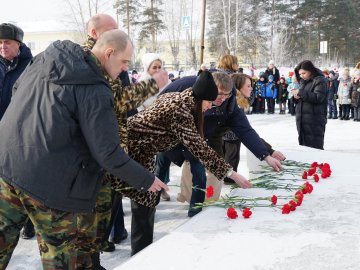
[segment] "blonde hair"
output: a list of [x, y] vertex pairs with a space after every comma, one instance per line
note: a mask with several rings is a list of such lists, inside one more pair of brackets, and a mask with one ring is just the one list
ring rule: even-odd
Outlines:
[[234, 55], [223, 55], [220, 59], [218, 64], [218, 68], [221, 69], [231, 71], [237, 71], [234, 67], [234, 65], [238, 65], [238, 60], [236, 56]]

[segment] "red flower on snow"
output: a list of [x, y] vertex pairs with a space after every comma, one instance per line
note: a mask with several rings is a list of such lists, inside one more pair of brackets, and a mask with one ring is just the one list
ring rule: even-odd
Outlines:
[[237, 212], [234, 208], [230, 207], [232, 208], [228, 208], [227, 211], [227, 216], [231, 219], [236, 219], [238, 216]]
[[290, 206], [290, 210], [293, 211], [295, 211], [297, 206], [297, 202], [293, 201], [295, 200], [290, 200], [292, 201], [289, 201], [288, 205]]
[[308, 170], [308, 176], [312, 176], [316, 171], [316, 167], [312, 167], [312, 168]]
[[243, 210], [242, 214], [244, 218], [249, 218], [252, 214], [252, 210], [251, 212], [250, 208], [247, 208], [243, 209]]
[[319, 182], [320, 178], [319, 178], [318, 174], [314, 174], [313, 177], [315, 182]]
[[302, 186], [302, 190], [301, 190], [303, 194], [307, 194], [308, 193], [310, 194], [313, 190], [313, 186], [308, 182], [306, 182], [305, 185]]
[[276, 205], [277, 203], [277, 197], [278, 196], [274, 195], [271, 197], [271, 201], [273, 205]]
[[291, 209], [289, 204], [285, 204], [282, 208], [282, 214], [289, 214], [291, 210]]
[[318, 165], [318, 163], [317, 162], [313, 162], [311, 165], [312, 168], [316, 168]]
[[295, 194], [295, 201], [297, 202], [297, 206], [300, 206], [302, 203], [304, 196], [304, 195], [301, 191], [297, 191]]
[[302, 174], [302, 179], [305, 179], [303, 180], [307, 179], [308, 175], [307, 171], [304, 171], [303, 176]]
[[208, 186], [206, 189], [206, 196], [207, 198], [211, 198], [214, 194], [214, 190], [213, 186]]

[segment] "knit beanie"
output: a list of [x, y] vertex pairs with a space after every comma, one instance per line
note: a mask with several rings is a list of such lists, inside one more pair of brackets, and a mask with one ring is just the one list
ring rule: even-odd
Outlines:
[[213, 78], [213, 77], [210, 72], [206, 71], [203, 71], [199, 76], [196, 81], [192, 88], [193, 94], [193, 95], [196, 99], [203, 100], [212, 101], [216, 100], [216, 99], [218, 95], [218, 89]]
[[274, 76], [273, 75], [269, 75], [268, 78], [270, 80], [274, 80]]
[[8, 23], [4, 23], [0, 24], [0, 39], [4, 39], [15, 40], [21, 43], [22, 43], [24, 34], [23, 30], [16, 26], [12, 24]]

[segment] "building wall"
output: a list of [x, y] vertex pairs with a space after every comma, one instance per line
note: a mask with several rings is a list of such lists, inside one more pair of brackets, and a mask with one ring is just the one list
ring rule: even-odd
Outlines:
[[32, 53], [34, 56], [39, 53], [43, 51], [53, 42], [57, 40], [71, 40], [75, 42], [79, 42], [81, 39], [81, 37], [77, 32], [73, 31], [50, 31], [48, 32], [25, 32], [24, 36], [24, 40], [23, 42], [31, 49]]

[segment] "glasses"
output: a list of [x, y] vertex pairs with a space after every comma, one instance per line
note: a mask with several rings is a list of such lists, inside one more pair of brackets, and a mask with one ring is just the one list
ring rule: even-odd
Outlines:
[[228, 98], [232, 96], [232, 92], [227, 93], [226, 94], [224, 93], [219, 93], [218, 95], [219, 97], [223, 97]]

